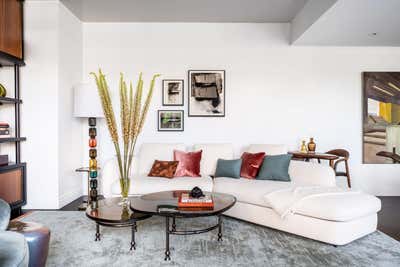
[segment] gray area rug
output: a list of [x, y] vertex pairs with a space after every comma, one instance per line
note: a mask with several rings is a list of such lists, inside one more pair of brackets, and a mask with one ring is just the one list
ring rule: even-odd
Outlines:
[[[101, 241], [95, 243], [95, 223], [87, 218], [83, 212], [73, 211], [36, 211], [22, 220], [27, 221], [34, 221], [48, 226], [51, 230], [51, 241], [47, 266], [209, 266], [357, 266], [400, 266], [400, 243], [380, 232], [376, 232], [345, 246], [336, 247], [264, 227], [226, 217], [224, 219], [223, 242], [217, 242], [217, 230], [202, 234], [190, 236], [170, 236], [171, 248], [171, 262], [164, 262], [165, 232], [165, 227], [163, 218], [155, 217], [138, 222], [138, 231], [136, 236], [137, 246], [136, 251], [129, 251], [130, 235], [130, 228], [113, 228], [101, 227]], [[212, 218], [182, 219], [177, 221], [178, 230], [184, 228], [203, 228], [207, 224], [214, 224], [217, 219]]]

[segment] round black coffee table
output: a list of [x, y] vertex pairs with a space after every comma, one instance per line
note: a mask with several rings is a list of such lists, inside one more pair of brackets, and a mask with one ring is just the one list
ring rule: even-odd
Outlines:
[[100, 225], [110, 227], [131, 227], [131, 237], [130, 250], [136, 249], [135, 236], [135, 232], [137, 231], [137, 227], [136, 222], [142, 220], [146, 219], [151, 217], [151, 215], [137, 212], [132, 212], [128, 206], [123, 206], [119, 205], [122, 198], [116, 197], [114, 198], [109, 198], [98, 200], [96, 206], [88, 205], [86, 212], [86, 216], [90, 219], [96, 222], [96, 228], [95, 241], [100, 241]]
[[[190, 192], [188, 191], [166, 191], [162, 192], [148, 194], [135, 198], [131, 198], [130, 206], [133, 211], [149, 215], [156, 215], [165, 217], [166, 223], [166, 241], [165, 260], [170, 260], [169, 234], [180, 235], [188, 235], [204, 233], [218, 228], [218, 241], [222, 241], [222, 213], [232, 207], [236, 202], [236, 198], [231, 195], [219, 193], [203, 192], [211, 195], [215, 206], [211, 209], [195, 208], [178, 208], [178, 199], [180, 194]], [[208, 217], [206, 216], [217, 216], [218, 220], [217, 224], [204, 229], [192, 230], [176, 230], [176, 224], [175, 222], [176, 218]], [[172, 227], [170, 227], [170, 219], [172, 219]]]

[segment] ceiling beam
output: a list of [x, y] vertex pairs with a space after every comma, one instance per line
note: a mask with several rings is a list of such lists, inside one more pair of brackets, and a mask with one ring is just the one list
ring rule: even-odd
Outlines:
[[292, 21], [291, 24], [291, 42], [292, 44], [296, 42], [320, 17], [335, 4], [339, 0], [309, 0], [302, 9], [298, 13]]

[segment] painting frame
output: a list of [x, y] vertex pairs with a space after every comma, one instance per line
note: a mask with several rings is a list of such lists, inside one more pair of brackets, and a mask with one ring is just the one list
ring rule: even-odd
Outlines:
[[[184, 110], [158, 110], [157, 115], [157, 122], [158, 120], [157, 127], [159, 132], [183, 132], [184, 130]], [[172, 128], [162, 127], [164, 123], [160, 120], [162, 120], [162, 113], [179, 113], [180, 115], [181, 121], [181, 126], [178, 128]]]
[[[188, 94], [187, 92], [188, 98], [188, 117], [220, 117], [222, 118], [226, 116], [226, 71], [224, 70], [188, 70]], [[215, 73], [221, 74], [222, 78], [221, 85], [221, 93], [218, 93], [218, 87], [217, 90], [217, 94], [219, 98], [222, 93], [222, 98], [224, 98], [219, 102], [222, 103], [222, 113], [203, 112], [201, 115], [200, 112], [194, 112], [193, 108], [195, 101], [210, 101], [210, 99], [200, 100], [196, 100], [194, 96], [192, 96], [193, 90], [192, 74], [211, 74]]]
[[[163, 79], [162, 82], [162, 105], [165, 106], [184, 106], [184, 90], [185, 92], [184, 84], [184, 80], [182, 79]], [[173, 83], [178, 83], [181, 85], [180, 88], [181, 95], [179, 103], [167, 103], [166, 98], [168, 87], [165, 85], [175, 82]]]
[[362, 164], [391, 164], [396, 163], [393, 156], [398, 158], [400, 154], [400, 71], [366, 71], [361, 73], [362, 85], [362, 92], [361, 96], [362, 106], [362, 160]]

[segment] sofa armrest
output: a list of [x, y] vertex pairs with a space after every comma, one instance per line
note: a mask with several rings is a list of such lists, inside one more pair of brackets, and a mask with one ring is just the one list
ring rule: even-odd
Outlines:
[[336, 186], [335, 174], [334, 170], [329, 166], [316, 163], [297, 161], [292, 160], [289, 167], [289, 174], [292, 180], [296, 185], [307, 186]]

